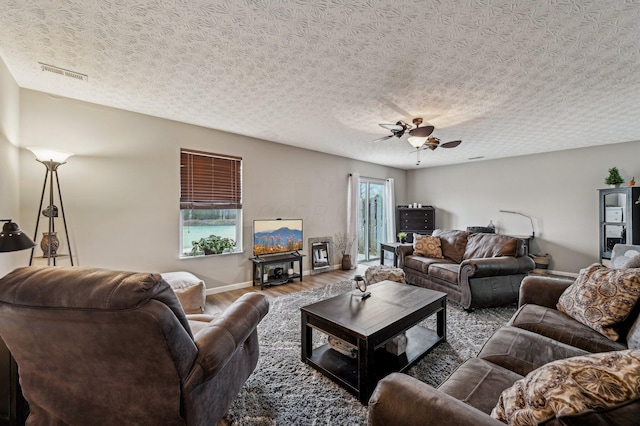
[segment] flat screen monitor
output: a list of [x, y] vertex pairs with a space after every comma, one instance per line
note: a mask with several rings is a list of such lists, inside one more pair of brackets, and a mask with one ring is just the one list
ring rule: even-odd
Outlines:
[[258, 256], [292, 252], [302, 250], [303, 246], [303, 223], [302, 219], [262, 219], [253, 221], [253, 255]]

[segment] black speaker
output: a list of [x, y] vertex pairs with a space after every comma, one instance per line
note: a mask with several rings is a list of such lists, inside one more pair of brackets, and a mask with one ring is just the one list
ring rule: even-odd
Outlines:
[[274, 277], [277, 278], [281, 278], [283, 275], [283, 268], [281, 267], [276, 267], [274, 270]]

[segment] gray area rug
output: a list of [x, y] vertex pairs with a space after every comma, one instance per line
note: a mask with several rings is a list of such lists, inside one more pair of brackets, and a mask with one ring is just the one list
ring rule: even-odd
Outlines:
[[[259, 325], [260, 357], [256, 369], [240, 392], [224, 420], [232, 425], [364, 425], [367, 420], [367, 410], [354, 396], [301, 361], [300, 335], [301, 307], [351, 290], [350, 281], [344, 281], [324, 287], [275, 298], [270, 301], [270, 311]], [[516, 310], [515, 306], [481, 309], [468, 313], [450, 302], [447, 308], [447, 342], [439, 345], [408, 371], [409, 375], [434, 386], [439, 385], [465, 360], [476, 355], [495, 330], [506, 323]], [[327, 340], [322, 334], [314, 332], [314, 347]], [[422, 325], [435, 329], [435, 316], [424, 321]]]

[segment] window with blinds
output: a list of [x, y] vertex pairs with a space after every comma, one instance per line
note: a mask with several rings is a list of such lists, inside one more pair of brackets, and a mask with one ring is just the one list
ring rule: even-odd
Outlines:
[[181, 256], [194, 256], [240, 252], [242, 239], [242, 158], [238, 157], [185, 149], [180, 150], [180, 182], [181, 236]]
[[242, 209], [242, 158], [190, 150], [181, 149], [181, 186], [180, 205], [181, 209]]

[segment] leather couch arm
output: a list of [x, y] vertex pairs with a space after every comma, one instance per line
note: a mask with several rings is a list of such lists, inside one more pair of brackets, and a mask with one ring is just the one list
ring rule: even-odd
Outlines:
[[533, 304], [555, 309], [560, 296], [573, 282], [570, 278], [566, 279], [553, 278], [542, 276], [528, 276], [523, 279], [520, 290], [518, 305], [522, 306], [526, 304]]
[[525, 274], [531, 271], [535, 268], [535, 262], [528, 256], [515, 257], [509, 256], [500, 256], [502, 257], [484, 258], [479, 258], [463, 260], [460, 267], [460, 277], [475, 278], [497, 276], [504, 275]]
[[413, 244], [407, 243], [409, 244], [400, 244], [400, 245], [396, 247], [396, 254], [398, 258], [398, 268], [402, 268], [404, 265], [404, 260], [405, 256], [412, 255], [413, 251]]
[[269, 305], [265, 296], [257, 293], [247, 293], [238, 299], [215, 320], [208, 326], [200, 330], [194, 337], [194, 341], [198, 349], [198, 354], [184, 387], [186, 392], [212, 377], [221, 369], [256, 329], [257, 325], [268, 312]]
[[458, 426], [479, 425], [504, 426], [504, 424], [475, 408], [442, 392], [435, 388], [414, 378], [401, 373], [392, 373], [379, 382], [369, 401], [368, 410], [368, 426], [392, 426], [437, 425]]

